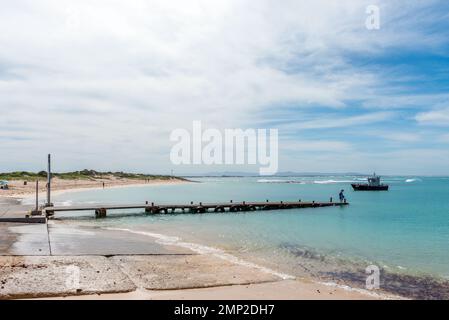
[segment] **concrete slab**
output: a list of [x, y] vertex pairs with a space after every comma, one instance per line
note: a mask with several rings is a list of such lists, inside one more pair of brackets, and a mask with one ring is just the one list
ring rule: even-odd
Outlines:
[[13, 242], [6, 251], [0, 251], [0, 255], [50, 255], [50, 248], [46, 224], [17, 224], [2, 224], [2, 229], [6, 231], [9, 235], [9, 239]]
[[18, 237], [16, 233], [15, 233], [8, 229], [12, 226], [8, 223], [0, 223], [0, 255], [10, 255], [10, 249]]
[[[134, 291], [151, 290], [146, 292], [152, 298], [157, 298], [158, 293], [162, 290], [169, 290], [222, 287], [233, 285], [245, 285], [277, 282], [281, 278], [252, 267], [226, 261], [213, 256], [199, 255], [135, 255], [133, 256], [114, 256], [109, 258], [101, 256], [0, 256], [0, 299], [34, 298], [83, 295], [106, 293], [124, 293]], [[158, 298], [165, 298], [164, 293]]]
[[124, 255], [147, 254], [155, 255], [162, 254], [192, 254], [192, 251], [174, 246], [164, 246], [157, 243], [152, 239], [142, 235], [132, 234], [123, 231], [109, 230], [93, 227], [72, 226], [59, 222], [52, 221], [48, 226], [52, 255]]
[[40, 297], [75, 295], [84, 294], [128, 292], [135, 290], [136, 287], [124, 273], [115, 265], [111, 261], [104, 257], [95, 256], [81, 257], [67, 257], [35, 256], [33, 257], [0, 257], [0, 299], [10, 299]]
[[255, 269], [250, 267], [239, 265], [211, 256], [199, 255], [184, 255], [166, 256], [118, 256], [110, 258], [124, 271], [136, 285], [142, 288], [150, 290], [157, 290], [199, 288], [240, 284], [247, 284], [279, 281], [279, 277]]

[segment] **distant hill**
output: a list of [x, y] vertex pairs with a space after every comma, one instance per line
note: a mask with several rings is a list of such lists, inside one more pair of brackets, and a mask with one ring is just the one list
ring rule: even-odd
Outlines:
[[[279, 172], [272, 177], [287, 177], [285, 176], [292, 177], [299, 176], [303, 177], [308, 176], [362, 176], [367, 176], [370, 174], [352, 172], [338, 173], [309, 172], [297, 172], [288, 171], [284, 172]], [[232, 172], [226, 171], [224, 172], [212, 172], [196, 174], [183, 174], [182, 177], [260, 177], [259, 173], [241, 172]]]

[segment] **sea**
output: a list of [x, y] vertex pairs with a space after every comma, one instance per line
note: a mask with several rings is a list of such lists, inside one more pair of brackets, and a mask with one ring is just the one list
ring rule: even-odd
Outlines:
[[157, 204], [172, 203], [244, 201], [329, 201], [331, 196], [336, 202], [340, 190], [344, 190], [349, 206], [265, 211], [192, 214], [187, 213], [147, 215], [141, 210], [125, 210], [109, 211], [107, 219], [95, 219], [92, 212], [70, 212], [56, 215], [59, 220], [78, 221], [100, 227], [150, 232], [161, 236], [174, 237], [180, 241], [206, 246], [259, 265], [299, 278], [305, 278], [324, 283], [351, 288], [367, 289], [367, 278], [378, 270], [379, 285], [373, 291], [421, 299], [434, 299], [449, 298], [449, 177], [387, 176], [382, 178], [382, 182], [390, 185], [390, 190], [382, 192], [365, 192], [352, 190], [351, 184], [366, 181], [366, 177], [356, 176], [326, 176], [276, 177], [200, 177], [190, 178], [193, 183], [98, 189], [58, 194], [53, 199], [56, 205], [134, 203], [153, 202]]

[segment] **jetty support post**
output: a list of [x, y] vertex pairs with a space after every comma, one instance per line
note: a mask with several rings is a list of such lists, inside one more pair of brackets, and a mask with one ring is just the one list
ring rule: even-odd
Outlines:
[[151, 206], [146, 206], [145, 209], [144, 208], [146, 214], [152, 214], [157, 213], [158, 209], [159, 208], [157, 208], [153, 205]]
[[42, 211], [40, 210], [39, 209], [39, 181], [37, 178], [36, 183], [36, 189], [35, 202], [35, 206], [34, 210], [31, 210], [31, 216], [35, 216], [42, 215]]
[[106, 218], [107, 212], [108, 211], [104, 208], [100, 208], [95, 210], [95, 217], [98, 218]]

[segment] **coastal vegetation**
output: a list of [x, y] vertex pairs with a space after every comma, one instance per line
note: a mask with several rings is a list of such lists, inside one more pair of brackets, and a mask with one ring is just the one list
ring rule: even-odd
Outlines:
[[[86, 170], [60, 173], [54, 172], [51, 177], [68, 180], [85, 180], [108, 179], [125, 179], [148, 180], [171, 180], [169, 179], [186, 180], [183, 178], [167, 175], [160, 175], [136, 173], [118, 172], [103, 172], [85, 169]], [[46, 179], [47, 175], [46, 171], [35, 172], [21, 171], [15, 171], [17, 172], [0, 173], [0, 180], [25, 180], [29, 181], [42, 180]]]

